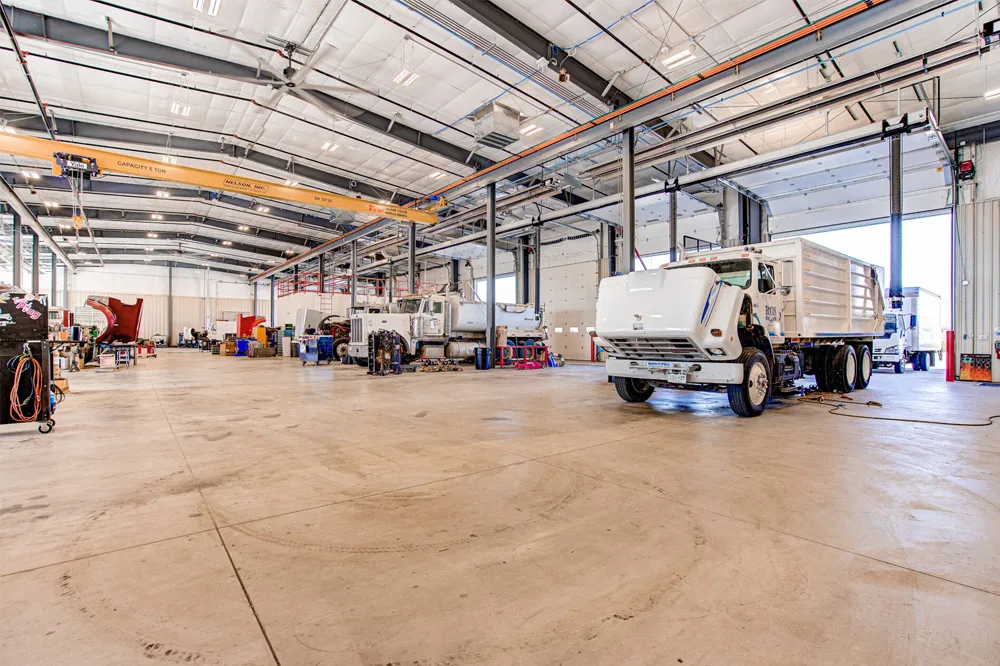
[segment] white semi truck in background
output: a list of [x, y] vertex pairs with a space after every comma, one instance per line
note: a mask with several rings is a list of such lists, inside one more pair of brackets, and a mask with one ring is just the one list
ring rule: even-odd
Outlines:
[[[424, 358], [443, 358], [465, 360], [474, 356], [476, 347], [486, 347], [486, 304], [480, 301], [469, 301], [456, 291], [436, 294], [405, 296], [389, 306], [388, 312], [352, 314], [351, 319], [351, 336], [349, 354], [360, 365], [368, 365], [368, 334], [381, 330], [393, 331], [399, 334], [405, 357], [409, 359]], [[506, 327], [506, 334], [511, 345], [541, 344], [544, 334], [541, 314], [532, 305], [496, 304], [495, 325]]]
[[621, 398], [629, 402], [646, 401], [657, 387], [718, 390], [725, 386], [732, 410], [741, 416], [757, 416], [764, 411], [774, 386], [783, 387], [806, 375], [814, 375], [820, 390], [846, 393], [867, 386], [871, 378], [873, 340], [883, 334], [884, 301], [876, 267], [800, 238], [690, 254], [658, 269], [605, 278], [599, 288], [596, 332], [601, 346], [609, 353], [605, 366]]
[[942, 317], [942, 301], [939, 295], [919, 287], [903, 288], [903, 306], [886, 313], [885, 331], [882, 337], [875, 339], [873, 353], [876, 367], [892, 367], [897, 374], [903, 373], [905, 364], [909, 364], [914, 371], [925, 371], [934, 366], [943, 348]]

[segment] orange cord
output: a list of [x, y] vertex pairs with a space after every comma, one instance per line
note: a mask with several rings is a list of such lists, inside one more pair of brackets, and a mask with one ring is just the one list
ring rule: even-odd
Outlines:
[[[42, 377], [41, 364], [31, 356], [24, 356], [20, 360], [15, 371], [13, 384], [10, 395], [11, 405], [10, 412], [13, 419], [19, 422], [35, 422], [41, 411]], [[33, 373], [32, 383], [34, 410], [31, 414], [26, 416], [22, 409], [19, 399], [18, 391], [23, 373], [29, 361], [32, 365]]]

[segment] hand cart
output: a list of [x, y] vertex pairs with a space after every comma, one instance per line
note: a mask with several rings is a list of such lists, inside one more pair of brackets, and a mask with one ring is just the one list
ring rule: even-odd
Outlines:
[[11, 291], [0, 292], [0, 392], [4, 397], [0, 411], [0, 424], [39, 422], [38, 430], [43, 433], [49, 433], [56, 424], [52, 416], [54, 409], [54, 402], [50, 387], [52, 372], [52, 357], [48, 337], [48, 310], [45, 297]]

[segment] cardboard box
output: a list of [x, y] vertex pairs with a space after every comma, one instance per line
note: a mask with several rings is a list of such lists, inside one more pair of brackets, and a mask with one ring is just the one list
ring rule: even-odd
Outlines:
[[57, 378], [52, 380], [52, 383], [57, 387], [64, 393], [68, 393], [70, 392], [68, 379], [64, 378]]

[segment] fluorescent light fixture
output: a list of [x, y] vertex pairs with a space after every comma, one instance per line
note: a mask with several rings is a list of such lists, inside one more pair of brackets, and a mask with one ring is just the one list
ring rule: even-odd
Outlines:
[[378, 200], [378, 203], [384, 205], [390, 205], [390, 201], [389, 201], [385, 199], [382, 199]]
[[225, 240], [221, 242], [223, 243], [222, 244], [226, 246], [231, 246], [233, 241]]
[[984, 99], [988, 100], [993, 99], [1000, 96], [1000, 88], [998, 88], [993, 90], [985, 92], [984, 95]]
[[53, 202], [47, 201], [43, 203], [46, 208], [60, 208], [60, 204], [56, 202]]
[[148, 238], [158, 238], [158, 234], [154, 232], [150, 232], [146, 234]]
[[328, 141], [324, 143], [321, 149], [324, 151], [333, 152], [339, 148], [339, 144], [336, 144]]
[[161, 220], [163, 219], [162, 215], [153, 213], [155, 214], [151, 214], [151, 219], [156, 220]]
[[190, 115], [191, 110], [191, 106], [187, 104], [183, 104], [176, 102], [171, 102], [171, 112], [177, 115], [180, 115], [185, 117]]
[[530, 124], [525, 126], [520, 129], [520, 133], [526, 136], [530, 136], [542, 131], [543, 128], [534, 124]]
[[157, 190], [155, 194], [159, 198], [169, 198], [170, 194], [168, 191], [161, 190]]
[[39, 173], [34, 171], [23, 170], [22, 173], [23, 176], [28, 179], [39, 179], [40, 177]]
[[668, 70], [672, 70], [676, 68], [689, 63], [695, 60], [697, 56], [692, 54], [685, 58], [674, 63], [668, 66]]
[[285, 181], [285, 185], [287, 186], [291, 186], [293, 187], [299, 185], [299, 182], [294, 180], [289, 179]]
[[430, 178], [435, 179], [435, 180], [443, 178], [446, 174], [440, 171], [437, 171], [430, 175]]
[[269, 212], [269, 208], [265, 206], [259, 205], [256, 207], [256, 211], [261, 213], [265, 213]]
[[238, 228], [239, 231], [249, 231], [249, 227], [246, 225], [239, 225]]
[[154, 250], [151, 248], [145, 248], [145, 251], [147, 252], [151, 252]]
[[286, 254], [294, 254], [295, 252], [295, 251], [290, 249], [285, 251]]
[[217, 16], [221, 5], [221, 0], [193, 0], [193, 8], [199, 12], [205, 13], [211, 16]]
[[4, 132], [11, 134], [17, 134], [17, 132], [15, 128], [9, 125], [4, 125], [2, 128]]
[[394, 77], [393, 82], [404, 87], [407, 87], [412, 84], [419, 75], [404, 68]]
[[680, 62], [685, 61], [693, 55], [689, 47], [676, 52], [666, 57], [662, 62], [663, 65], [668, 67], [677, 66]]
[[164, 155], [165, 156], [161, 156], [161, 158], [162, 162], [172, 164], [176, 164], [177, 162], [177, 158], [172, 156], [168, 156]]
[[61, 229], [69, 229], [69, 227], [68, 225], [60, 224], [57, 226]]

